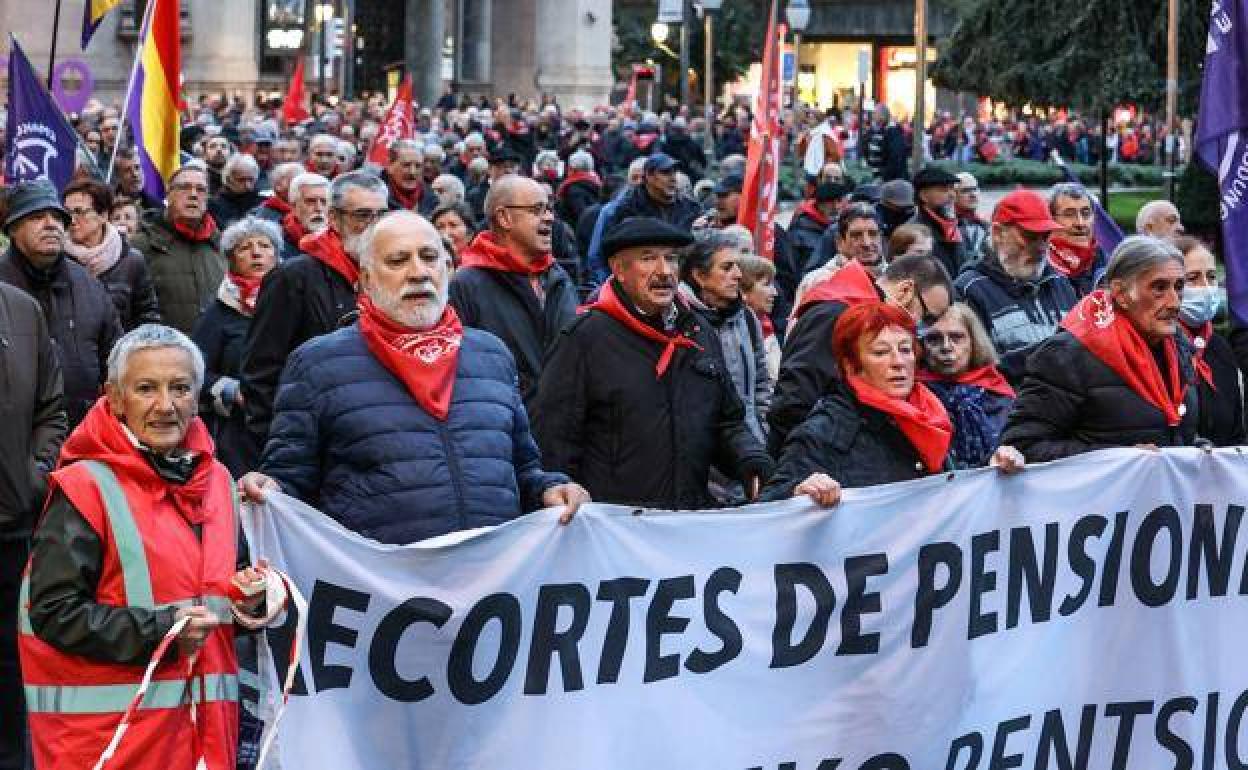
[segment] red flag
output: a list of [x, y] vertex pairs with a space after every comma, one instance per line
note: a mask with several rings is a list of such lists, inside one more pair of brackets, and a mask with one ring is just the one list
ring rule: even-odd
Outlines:
[[774, 260], [774, 219], [777, 200], [782, 130], [780, 123], [782, 99], [782, 82], [780, 68], [780, 57], [786, 28], [784, 24], [775, 25], [775, 0], [773, 0], [765, 45], [760, 82], [754, 113], [754, 122], [750, 136], [746, 170], [738, 213], [738, 223], [749, 229], [753, 235], [760, 256]]
[[389, 161], [388, 152], [392, 143], [399, 140], [412, 138], [414, 133], [412, 94], [412, 79], [410, 73], [402, 82], [396, 94], [395, 100], [389, 109], [379, 132], [369, 152], [368, 161], [381, 166], [387, 165]]
[[309, 118], [310, 114], [304, 105], [305, 97], [305, 57], [299, 55], [296, 67], [291, 79], [286, 98], [283, 105], [283, 116], [287, 125], [294, 125]]

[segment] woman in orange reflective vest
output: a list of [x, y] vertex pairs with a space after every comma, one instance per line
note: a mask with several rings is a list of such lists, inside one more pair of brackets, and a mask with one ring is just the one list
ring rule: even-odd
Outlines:
[[231, 770], [236, 766], [238, 672], [234, 649], [234, 613], [256, 614], [263, 597], [235, 601], [228, 598], [231, 581], [241, 585], [258, 582], [260, 573], [241, 565], [234, 486], [226, 469], [214, 459], [211, 437], [194, 413], [204, 370], [201, 356], [187, 336], [167, 327], [146, 324], [124, 336], [109, 355], [106, 391], [64, 445], [58, 470], [51, 475], [49, 501], [36, 534], [19, 607], [21, 665], [36, 765], [39, 769], [86, 770], [95, 767], [140, 686], [145, 668], [161, 640], [181, 618], [189, 619], [156, 669], [150, 686], [106, 768], [196, 769]]

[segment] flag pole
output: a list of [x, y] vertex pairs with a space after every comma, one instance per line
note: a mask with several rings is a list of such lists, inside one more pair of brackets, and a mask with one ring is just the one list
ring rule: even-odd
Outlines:
[[127, 86], [114, 147], [109, 159], [109, 163], [105, 179], [106, 184], [111, 185], [116, 158], [125, 134], [125, 127], [137, 71], [148, 33], [151, 16], [155, 7], [160, 0], [151, 0], [147, 3], [138, 39], [133, 63]]
[[55, 8], [52, 33], [49, 64], [47, 78], [47, 87], [50, 93], [53, 89], [53, 73], [55, 64], [59, 30], [59, 23], [62, 3], [61, 0], [57, 0]]

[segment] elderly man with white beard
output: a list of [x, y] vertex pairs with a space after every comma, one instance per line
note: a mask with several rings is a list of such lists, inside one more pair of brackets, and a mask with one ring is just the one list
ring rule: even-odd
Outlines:
[[361, 253], [359, 322], [304, 344], [290, 357], [279, 387], [271, 435], [260, 468], [286, 492], [310, 503], [351, 530], [384, 543], [403, 544], [459, 530], [497, 524], [542, 507], [563, 506], [562, 521], [567, 522], [589, 493], [562, 474], [542, 471], [539, 453], [516, 385], [516, 365], [503, 343], [487, 332], [465, 327], [447, 302], [451, 260], [434, 226], [411, 211], [388, 214], [367, 234]]
[[1055, 270], [1049, 261], [1050, 235], [1065, 228], [1051, 217], [1048, 204], [1039, 194], [1024, 190], [1016, 190], [1006, 195], [995, 207], [991, 227], [991, 245], [981, 261], [965, 268], [954, 283], [957, 293], [975, 312], [987, 330], [1000, 357], [998, 367], [1014, 387], [1018, 388], [1024, 376], [1026, 360], [1035, 347], [1053, 335], [1062, 319], [1079, 299], [1068, 278]]
[[283, 239], [280, 256], [283, 261], [301, 254], [300, 244], [305, 236], [322, 233], [329, 225], [330, 181], [321, 175], [303, 171], [290, 181], [288, 193], [290, 199], [291, 209], [280, 221]]

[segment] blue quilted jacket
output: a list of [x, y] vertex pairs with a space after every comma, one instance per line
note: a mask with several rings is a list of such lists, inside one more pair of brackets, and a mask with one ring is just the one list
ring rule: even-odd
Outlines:
[[541, 507], [541, 494], [547, 488], [568, 481], [565, 475], [541, 471], [539, 454], [517, 388], [515, 362], [500, 340], [487, 332], [465, 328], [448, 420], [441, 423], [417, 406], [403, 384], [370, 353], [356, 324], [306, 342], [289, 358], [277, 392], [274, 419], [260, 466], [289, 493], [317, 508], [352, 530], [384, 543], [407, 543], [459, 530], [498, 524]]

